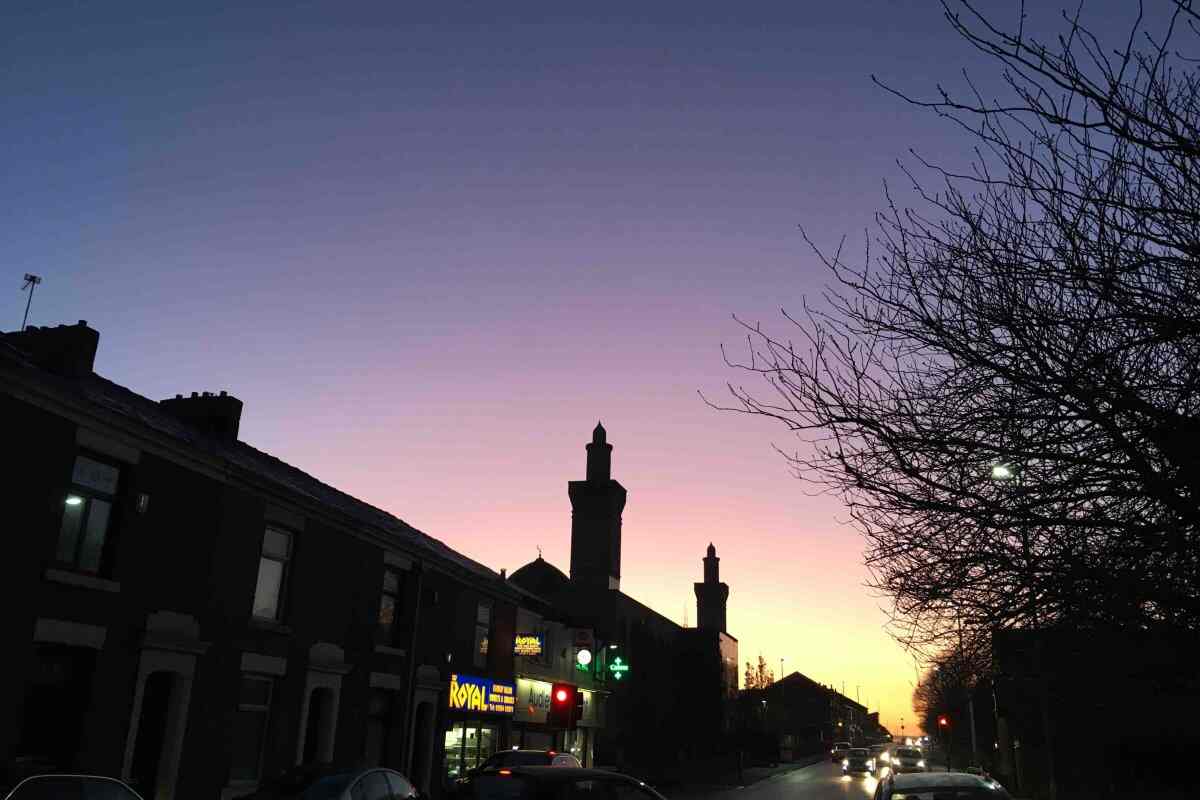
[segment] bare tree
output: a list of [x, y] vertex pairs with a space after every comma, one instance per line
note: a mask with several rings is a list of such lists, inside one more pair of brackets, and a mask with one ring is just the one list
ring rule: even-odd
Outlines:
[[[998, 65], [1009, 97], [991, 101], [970, 80], [965, 98], [940, 88], [933, 101], [897, 96], [942, 116], [975, 138], [977, 158], [969, 170], [955, 171], [919, 158], [905, 170], [920, 201], [904, 209], [889, 196], [860, 267], [809, 242], [833, 275], [833, 287], [796, 316], [783, 312], [786, 334], [747, 322], [748, 355], [729, 364], [766, 380], [767, 391], [730, 383], [733, 410], [774, 419], [804, 439], [787, 457], [796, 474], [840, 495], [866, 538], [873, 585], [893, 599], [896, 637], [925, 653], [953, 648], [961, 624], [975, 630], [1056, 623], [1200, 627], [1200, 75], [1195, 67], [1198, 15], [1189, 0], [1169, 1], [1163, 30], [1151, 31], [1142, 14], [1116, 50], [1107, 49], [1076, 15], [1064, 14], [1065, 31], [1052, 45], [1003, 29], [969, 3], [944, 1], [945, 18], [957, 33]], [[932, 175], [934, 190], [917, 175]]]

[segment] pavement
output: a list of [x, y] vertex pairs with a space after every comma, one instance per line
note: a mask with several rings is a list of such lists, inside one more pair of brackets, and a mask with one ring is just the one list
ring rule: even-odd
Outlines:
[[877, 782], [872, 776], [842, 776], [840, 765], [822, 757], [819, 761], [805, 765], [801, 762], [770, 768], [749, 768], [744, 771], [745, 785], [733, 787], [708, 787], [690, 786], [659, 790], [670, 800], [872, 800]]

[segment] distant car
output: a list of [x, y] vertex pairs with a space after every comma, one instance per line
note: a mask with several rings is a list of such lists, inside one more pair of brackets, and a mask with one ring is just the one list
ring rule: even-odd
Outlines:
[[876, 786], [874, 800], [939, 800], [946, 797], [955, 800], [1011, 800], [1009, 793], [993, 779], [968, 773], [948, 772], [944, 773], [910, 774], [893, 774], [882, 780]]
[[62, 774], [37, 775], [26, 778], [18, 783], [7, 795], [5, 800], [143, 800], [134, 790], [120, 780], [101, 776]]
[[384, 768], [355, 769], [328, 764], [298, 765], [275, 778], [266, 780], [253, 793], [243, 796], [242, 800], [422, 800], [420, 792], [400, 773]]
[[577, 757], [569, 753], [562, 753], [551, 750], [517, 750], [498, 751], [488, 758], [480, 767], [480, 771], [516, 766], [549, 766], [582, 768], [581, 764]]
[[465, 800], [541, 800], [545, 798], [574, 798], [578, 800], [585, 798], [619, 798], [623, 800], [666, 800], [660, 794], [643, 782], [627, 775], [603, 770], [546, 766], [515, 766], [476, 774], [459, 796]]
[[876, 769], [875, 764], [876, 763], [869, 750], [865, 748], [853, 748], [848, 751], [846, 756], [842, 762], [842, 774], [845, 775], [852, 773], [865, 773], [873, 775]]
[[847, 742], [835, 742], [831, 751], [831, 760], [835, 762], [843, 760], [848, 752], [852, 747], [851, 743]]
[[873, 759], [875, 759], [877, 767], [887, 764], [890, 760], [890, 744], [875, 744], [868, 748]]
[[927, 763], [921, 750], [910, 747], [901, 747], [893, 750], [890, 757], [889, 765], [891, 772], [898, 774], [907, 773], [928, 772]]

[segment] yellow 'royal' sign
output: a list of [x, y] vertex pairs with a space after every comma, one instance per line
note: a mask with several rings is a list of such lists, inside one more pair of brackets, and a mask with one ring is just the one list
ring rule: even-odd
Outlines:
[[515, 688], [512, 684], [474, 676], [451, 674], [448, 703], [450, 708], [455, 710], [510, 714], [514, 714], [516, 695]]

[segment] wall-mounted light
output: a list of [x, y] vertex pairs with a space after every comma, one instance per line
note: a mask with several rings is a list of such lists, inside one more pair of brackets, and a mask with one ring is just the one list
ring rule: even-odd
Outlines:
[[76, 495], [68, 495], [65, 500], [65, 504], [68, 506], [78, 506], [83, 503], [83, 499]]

